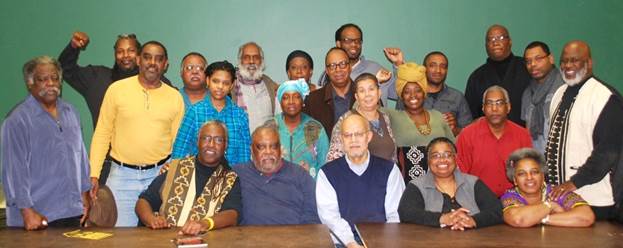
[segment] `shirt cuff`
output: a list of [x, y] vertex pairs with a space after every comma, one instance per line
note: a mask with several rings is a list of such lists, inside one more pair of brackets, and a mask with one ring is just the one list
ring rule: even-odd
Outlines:
[[30, 198], [22, 198], [24, 199], [19, 199], [11, 200], [7, 201], [7, 206], [18, 208], [18, 209], [31, 208], [35, 205], [34, 204]]

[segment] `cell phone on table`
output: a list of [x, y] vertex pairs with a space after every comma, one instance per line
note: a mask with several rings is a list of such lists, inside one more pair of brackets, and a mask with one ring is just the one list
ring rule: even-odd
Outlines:
[[179, 248], [193, 248], [208, 247], [208, 244], [199, 236], [193, 236], [191, 237], [181, 237], [175, 238], [171, 241]]

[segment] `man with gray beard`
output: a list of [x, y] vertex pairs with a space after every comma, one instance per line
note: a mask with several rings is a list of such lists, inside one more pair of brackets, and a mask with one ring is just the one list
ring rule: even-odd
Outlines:
[[233, 166], [234, 170], [240, 179], [242, 198], [242, 225], [266, 225], [319, 224], [315, 194], [315, 181], [302, 167], [281, 158], [281, 148], [278, 128], [269, 122], [256, 128], [252, 135], [251, 149], [252, 153], [252, 161]]
[[240, 46], [238, 53], [238, 66], [236, 74], [236, 79], [231, 94], [233, 102], [247, 112], [249, 119], [249, 127], [251, 131], [269, 120], [273, 118], [275, 110], [275, 97], [278, 86], [271, 78], [264, 74], [265, 65], [264, 60], [264, 54], [262, 49], [256, 42], [249, 42]]
[[588, 202], [595, 214], [597, 220], [611, 219], [615, 214], [615, 206], [621, 206], [623, 176], [621, 169], [623, 162], [621, 155], [623, 144], [623, 117], [623, 100], [617, 90], [593, 76], [593, 64], [589, 45], [582, 41], [571, 41], [565, 45], [560, 61], [560, 71], [565, 83], [555, 92], [550, 107], [551, 124], [546, 149], [548, 171], [547, 179], [549, 184], [561, 184], [553, 189], [550, 197], [555, 199], [567, 193], [574, 191]]
[[23, 67], [24, 79], [30, 95], [13, 109], [2, 124], [1, 137], [2, 168], [3, 172], [2, 182], [5, 190], [7, 210], [7, 226], [22, 227], [27, 230], [40, 230], [49, 227], [68, 227], [77, 228], [85, 220], [89, 207], [88, 193], [91, 186], [89, 179], [89, 163], [81, 132], [80, 116], [73, 106], [59, 98], [61, 92], [62, 72], [60, 63], [46, 55], [29, 60]]

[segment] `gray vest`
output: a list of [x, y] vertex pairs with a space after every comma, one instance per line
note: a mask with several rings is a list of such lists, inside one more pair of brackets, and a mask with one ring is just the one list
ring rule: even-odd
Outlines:
[[[475, 184], [478, 179], [477, 177], [459, 172], [459, 168], [455, 168], [454, 175], [457, 187], [455, 198], [458, 203], [464, 208], [470, 210], [469, 216], [472, 216], [480, 212], [475, 199], [475, 193], [474, 188]], [[430, 170], [422, 177], [417, 178], [409, 182], [418, 187], [422, 195], [425, 205], [425, 210], [432, 212], [441, 212], [443, 204], [443, 195], [435, 186], [434, 176]]]

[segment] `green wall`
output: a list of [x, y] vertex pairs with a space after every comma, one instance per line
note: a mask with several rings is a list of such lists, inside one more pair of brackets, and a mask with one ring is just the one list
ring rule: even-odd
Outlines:
[[[4, 87], [0, 94], [0, 116], [4, 117], [12, 107], [27, 95], [21, 75], [21, 67], [26, 60], [39, 55], [50, 55], [56, 57], [68, 42], [73, 31], [80, 30], [90, 34], [91, 43], [80, 59], [80, 64], [100, 64], [113, 66], [112, 45], [118, 33], [136, 33], [141, 41], [159, 40], [167, 46], [171, 64], [167, 75], [177, 86], [181, 85], [178, 71], [181, 57], [191, 50], [205, 54], [209, 61], [224, 60], [235, 61], [238, 46], [247, 41], [254, 40], [264, 47], [268, 74], [277, 81], [285, 80], [285, 58], [292, 50], [301, 49], [310, 53], [316, 63], [314, 81], [323, 69], [324, 54], [334, 43], [333, 35], [336, 28], [345, 23], [352, 22], [359, 24], [364, 32], [364, 55], [389, 67], [381, 48], [388, 46], [399, 46], [405, 51], [408, 60], [420, 62], [423, 55], [432, 50], [442, 50], [448, 55], [450, 62], [448, 81], [450, 85], [463, 91], [468, 74], [485, 61], [484, 38], [486, 27], [497, 22], [507, 26], [513, 39], [513, 52], [521, 55], [526, 44], [533, 40], [541, 40], [549, 44], [557, 58], [564, 43], [572, 39], [584, 39], [592, 46], [595, 74], [619, 89], [623, 89], [623, 71], [618, 68], [617, 60], [623, 53], [620, 43], [623, 36], [623, 23], [619, 15], [623, 10], [623, 2], [614, 0], [604, 1], [572, 0], [540, 1], [491, 1], [487, 0], [457, 1], [388, 0], [384, 1], [242, 1], [168, 1], [158, 0], [122, 1], [118, 0], [102, 1], [54, 1], [9, 0], [0, 2], [0, 54], [1, 82]], [[80, 109], [86, 143], [89, 144], [92, 132], [90, 116], [82, 97], [66, 85], [63, 97]]]

